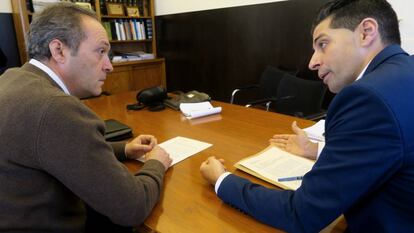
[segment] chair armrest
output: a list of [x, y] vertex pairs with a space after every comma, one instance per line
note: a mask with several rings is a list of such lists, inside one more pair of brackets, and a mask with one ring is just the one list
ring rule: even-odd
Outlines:
[[233, 104], [236, 93], [242, 91], [248, 90], [255, 89], [259, 88], [259, 85], [257, 84], [248, 86], [240, 87], [239, 87], [233, 90], [231, 96], [230, 103]]
[[249, 107], [257, 105], [261, 105], [266, 103], [266, 111], [269, 111], [270, 106], [272, 103], [276, 103], [282, 101], [294, 98], [294, 96], [282, 96], [284, 97], [274, 98], [270, 98], [262, 99], [254, 101], [248, 102], [245, 106], [245, 107]]
[[261, 99], [249, 102], [244, 106], [247, 107], [251, 107], [253, 106], [260, 105], [270, 102], [274, 101], [273, 100], [273, 98], [268, 98], [264, 99]]
[[306, 114], [303, 118], [308, 120], [317, 121], [318, 121], [325, 118], [326, 116], [326, 111], [324, 110], [318, 113], [307, 115]]

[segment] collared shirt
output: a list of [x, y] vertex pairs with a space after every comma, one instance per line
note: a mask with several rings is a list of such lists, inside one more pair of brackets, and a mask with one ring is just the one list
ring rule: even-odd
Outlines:
[[32, 58], [29, 62], [31, 64], [35, 66], [43, 71], [49, 75], [59, 86], [66, 94], [70, 95], [70, 93], [69, 91], [63, 82], [55, 72], [50, 69], [50, 68], [39, 61], [35, 59]]
[[[231, 174], [230, 172], [226, 172], [221, 175], [220, 176], [217, 180], [215, 186], [215, 191], [217, 195], [220, 186], [222, 182], [227, 176]], [[317, 159], [319, 158], [320, 153], [321, 153], [324, 146], [325, 146], [325, 142], [318, 142], [318, 146]], [[358, 80], [362, 77], [370, 63], [372, 62], [370, 61], [361, 72], [355, 80], [356, 81]]]

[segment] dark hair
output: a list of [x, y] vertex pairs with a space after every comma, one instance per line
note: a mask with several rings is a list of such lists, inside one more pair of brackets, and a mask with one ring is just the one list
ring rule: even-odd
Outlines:
[[49, 47], [49, 43], [54, 39], [58, 39], [71, 49], [71, 54], [76, 55], [80, 44], [86, 37], [81, 24], [81, 16], [86, 16], [91, 17], [99, 21], [99, 20], [94, 12], [80, 7], [75, 4], [67, 2], [63, 2], [61, 3], [53, 4], [43, 10], [38, 14], [34, 15], [27, 37], [26, 45], [29, 58], [34, 58], [39, 60], [48, 59], [52, 56], [51, 55]]
[[401, 41], [397, 16], [391, 5], [385, 0], [335, 0], [327, 3], [320, 9], [318, 14], [313, 23], [312, 29], [312, 33], [317, 25], [330, 16], [331, 18], [330, 28], [345, 28], [354, 31], [364, 18], [370, 17], [373, 18], [377, 21], [379, 28], [380, 36], [384, 45], [393, 44], [401, 44]]

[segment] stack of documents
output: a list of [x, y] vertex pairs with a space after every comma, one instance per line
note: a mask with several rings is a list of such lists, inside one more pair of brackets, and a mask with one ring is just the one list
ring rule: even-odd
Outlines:
[[320, 121], [313, 125], [313, 126], [306, 128], [303, 129], [306, 133], [309, 139], [316, 141], [323, 142], [325, 141], [324, 132], [325, 124], [325, 120], [320, 120]]
[[289, 153], [275, 146], [270, 146], [257, 154], [244, 159], [235, 164], [235, 167], [259, 178], [273, 184], [285, 189], [295, 190], [301, 186], [302, 178], [305, 174], [311, 170], [315, 162], [311, 160]]
[[209, 115], [220, 113], [222, 109], [221, 107], [213, 107], [210, 102], [206, 101], [207, 102], [191, 103], [184, 103], [180, 104], [180, 108], [181, 112], [185, 115], [187, 119], [192, 119]]

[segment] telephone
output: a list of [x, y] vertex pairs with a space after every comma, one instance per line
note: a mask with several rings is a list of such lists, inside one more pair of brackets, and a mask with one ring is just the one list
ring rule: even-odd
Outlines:
[[165, 109], [163, 102], [167, 97], [167, 93], [166, 89], [160, 86], [155, 86], [157, 87], [153, 87], [144, 89], [137, 93], [136, 100], [137, 98], [137, 103], [135, 104], [127, 105], [127, 109], [130, 110], [138, 110], [142, 109], [146, 107], [151, 111], [159, 111]]

